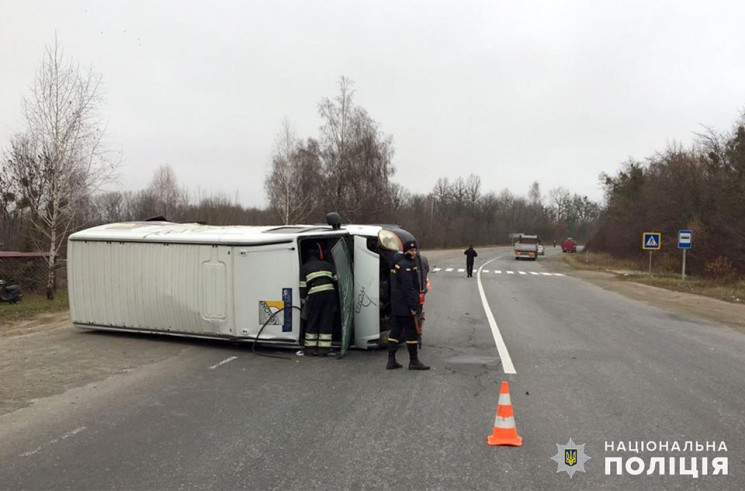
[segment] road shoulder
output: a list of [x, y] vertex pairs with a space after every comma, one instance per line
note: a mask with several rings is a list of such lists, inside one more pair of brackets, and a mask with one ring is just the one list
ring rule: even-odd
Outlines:
[[726, 325], [745, 333], [745, 305], [735, 304], [711, 298], [683, 292], [678, 292], [635, 282], [632, 280], [619, 278], [615, 273], [576, 269], [567, 264], [561, 255], [556, 255], [545, 259], [547, 268], [559, 272], [588, 281], [606, 290], [615, 292], [638, 301], [642, 301], [659, 308], [681, 315], [687, 315]]

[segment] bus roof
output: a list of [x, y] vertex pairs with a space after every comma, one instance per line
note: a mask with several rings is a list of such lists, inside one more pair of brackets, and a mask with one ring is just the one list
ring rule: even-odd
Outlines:
[[304, 236], [313, 237], [321, 234], [327, 236], [340, 236], [348, 234], [374, 237], [384, 227], [375, 225], [350, 225], [334, 230], [329, 226], [317, 225], [247, 226], [243, 225], [225, 226], [213, 226], [194, 223], [146, 222], [126, 222], [106, 224], [79, 231], [70, 236], [70, 241], [102, 241], [164, 243], [178, 243], [250, 245], [291, 242]]

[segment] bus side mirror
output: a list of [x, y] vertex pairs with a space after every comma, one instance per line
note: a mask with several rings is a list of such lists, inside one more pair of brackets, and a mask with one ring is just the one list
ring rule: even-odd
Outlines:
[[331, 226], [333, 230], [337, 230], [340, 229], [341, 225], [341, 220], [339, 214], [336, 212], [331, 212], [326, 214], [326, 218], [327, 224]]

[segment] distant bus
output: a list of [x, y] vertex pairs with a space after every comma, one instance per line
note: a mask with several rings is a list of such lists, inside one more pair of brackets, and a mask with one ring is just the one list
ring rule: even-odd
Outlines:
[[538, 251], [538, 247], [540, 243], [539, 235], [521, 234], [515, 242], [514, 245], [514, 251], [515, 259], [518, 260], [522, 258], [527, 258], [533, 260], [537, 260]]

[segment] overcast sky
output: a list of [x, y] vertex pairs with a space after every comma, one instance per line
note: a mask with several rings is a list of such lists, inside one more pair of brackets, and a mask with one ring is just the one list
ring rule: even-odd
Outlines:
[[525, 197], [533, 180], [538, 182], [544, 195], [559, 185], [597, 201], [603, 197], [598, 174], [616, 172], [628, 158], [643, 159], [675, 142], [690, 144], [703, 125], [728, 132], [745, 106], [745, 1], [688, 0], [486, 1], [290, 1], [0, 0], [0, 148], [7, 149], [10, 136], [23, 130], [21, 107], [47, 46], [59, 40], [67, 57], [102, 76], [102, 116], [108, 123], [108, 148], [122, 153], [118, 190], [138, 190], [146, 187], [158, 165], [169, 164], [184, 187], [207, 194], [223, 192], [249, 206], [265, 206], [263, 184], [282, 119], [286, 117], [303, 139], [319, 135], [318, 101], [336, 96], [341, 75], [354, 81], [355, 99], [394, 141], [395, 181], [416, 194], [430, 192], [438, 178], [480, 176], [483, 192], [505, 190]]

